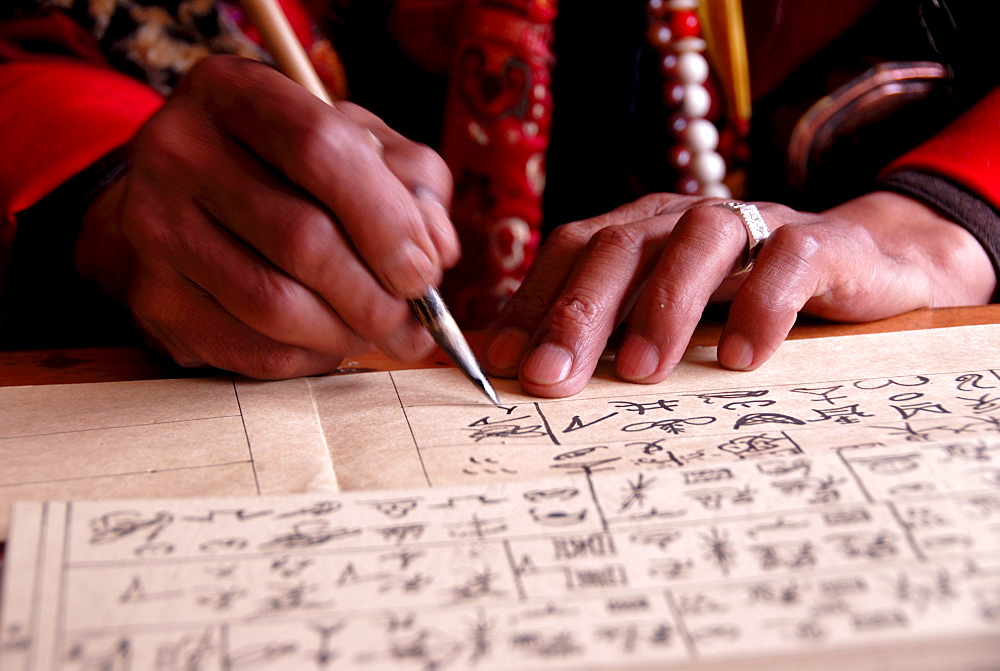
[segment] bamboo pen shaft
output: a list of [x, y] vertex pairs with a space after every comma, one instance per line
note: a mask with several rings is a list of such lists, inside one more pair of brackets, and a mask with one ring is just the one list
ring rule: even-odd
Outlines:
[[294, 32], [285, 14], [276, 0], [242, 0], [241, 4], [250, 21], [259, 31], [264, 45], [271, 54], [280, 70], [326, 103], [333, 104], [328, 92], [312, 65], [306, 52]]
[[[251, 24], [256, 26], [266, 47], [283, 73], [325, 102], [333, 107], [333, 102], [292, 28], [277, 0], [242, 0], [242, 5]], [[494, 404], [499, 405], [499, 398], [468, 345], [467, 341], [435, 288], [429, 287], [422, 298], [409, 300], [411, 309], [442, 349], [454, 360], [458, 367]], [[372, 134], [375, 142], [380, 144], [377, 137]]]

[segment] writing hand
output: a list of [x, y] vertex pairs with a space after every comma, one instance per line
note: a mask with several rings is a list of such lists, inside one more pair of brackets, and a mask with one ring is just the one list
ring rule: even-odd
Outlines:
[[347, 355], [376, 347], [402, 361], [426, 355], [434, 343], [412, 316], [405, 299], [421, 296], [458, 259], [458, 241], [445, 209], [451, 197], [451, 178], [445, 163], [427, 147], [408, 141], [367, 111], [345, 102], [333, 108], [271, 68], [245, 59], [218, 56], [201, 61], [134, 139], [129, 170], [89, 208], [75, 251], [77, 270], [126, 303], [149, 341], [186, 365], [206, 364], [260, 378], [282, 378], [330, 371]]
[[485, 368], [492, 374], [518, 378], [526, 392], [545, 397], [564, 397], [579, 392], [591, 377], [615, 327], [627, 321], [615, 362], [615, 374], [626, 380], [650, 384], [665, 380], [681, 358], [708, 302], [732, 301], [718, 349], [718, 361], [728, 369], [749, 370], [761, 366], [785, 339], [799, 312], [839, 321], [870, 321], [926, 306], [988, 303], [997, 283], [988, 256], [976, 240], [965, 230], [914, 199], [887, 192], [874, 192], [819, 214], [800, 212], [775, 203], [756, 203], [771, 231], [749, 273], [732, 276], [747, 248], [747, 233], [737, 214], [714, 199], [668, 194], [653, 194], [600, 217], [561, 226], [545, 242], [526, 280], [504, 309], [486, 344]]

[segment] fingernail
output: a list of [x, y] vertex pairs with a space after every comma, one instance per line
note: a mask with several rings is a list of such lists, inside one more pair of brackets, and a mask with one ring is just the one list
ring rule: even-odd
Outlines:
[[658, 349], [642, 336], [637, 334], [631, 334], [626, 338], [615, 359], [615, 366], [617, 374], [624, 379], [636, 381], [642, 381], [654, 374], [660, 364], [660, 355]]
[[548, 385], [559, 383], [566, 379], [570, 372], [573, 361], [570, 352], [561, 346], [550, 344], [543, 344], [534, 350], [527, 358], [522, 369], [523, 376], [535, 384]]
[[519, 362], [524, 348], [528, 340], [528, 334], [519, 329], [511, 328], [505, 328], [498, 333], [489, 344], [486, 351], [486, 359], [495, 369], [504, 370], [515, 368]]
[[399, 330], [388, 337], [381, 347], [385, 353], [398, 360], [406, 362], [418, 360], [429, 354], [434, 346], [434, 342], [427, 330], [422, 326], [415, 324], [409, 328]]
[[436, 283], [438, 273], [425, 251], [410, 241], [404, 241], [396, 249], [383, 266], [383, 277], [389, 288], [398, 294], [405, 297], [417, 297], [425, 291], [427, 286]]
[[718, 349], [718, 355], [719, 361], [728, 368], [736, 370], [750, 370], [754, 361], [754, 349], [748, 340], [743, 336], [737, 333], [733, 333], [726, 336], [721, 342]]

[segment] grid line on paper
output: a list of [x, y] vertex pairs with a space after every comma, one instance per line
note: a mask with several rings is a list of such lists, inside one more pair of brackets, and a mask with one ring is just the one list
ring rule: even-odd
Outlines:
[[408, 429], [425, 481], [428, 486], [433, 486], [423, 458], [421, 447], [418, 443], [407, 413], [394, 376], [389, 371], [389, 378], [393, 386], [394, 391]]
[[217, 415], [200, 417], [144, 422], [133, 424], [116, 425], [48, 432], [20, 434], [9, 436], [0, 436], [0, 441], [51, 436], [79, 434], [83, 433], [122, 429], [185, 423], [206, 421], [216, 419], [229, 419], [238, 417], [242, 418], [242, 414], [234, 414], [230, 415]]
[[128, 471], [82, 476], [43, 480], [25, 481], [9, 484], [0, 484], [0, 492], [5, 488], [35, 485], [41, 485], [60, 482], [73, 482], [91, 480], [112, 477], [153, 475], [152, 474], [184, 471], [191, 470], [199, 470], [246, 464], [254, 465], [251, 459], [240, 461], [234, 461], [167, 468], [159, 468], [151, 470]]
[[258, 474], [253, 454], [253, 447], [250, 439], [245, 416], [244, 417], [238, 389], [234, 377], [231, 382], [235, 399], [240, 412], [240, 417], [243, 428], [249, 460], [254, 477], [254, 481], [257, 495], [261, 495], [261, 488]]

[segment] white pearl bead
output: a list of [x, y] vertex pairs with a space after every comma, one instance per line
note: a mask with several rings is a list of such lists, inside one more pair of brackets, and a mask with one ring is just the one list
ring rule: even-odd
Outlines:
[[697, 9], [698, 5], [698, 0], [670, 0], [667, 4], [667, 8], [674, 11], [690, 9]]
[[726, 174], [726, 169], [724, 159], [715, 151], [696, 153], [692, 161], [691, 170], [692, 174], [697, 180], [703, 184], [722, 181]]
[[682, 137], [683, 141], [692, 151], [699, 152], [713, 151], [718, 147], [719, 137], [719, 132], [713, 123], [703, 118], [696, 118], [689, 121], [683, 132]]
[[679, 53], [677, 64], [677, 75], [684, 84], [702, 84], [707, 80], [709, 73], [709, 65], [705, 57], [700, 53], [692, 51]]
[[709, 111], [711, 104], [711, 98], [707, 89], [703, 86], [696, 84], [684, 85], [684, 91], [682, 109], [683, 113], [689, 117], [698, 118], [706, 116]]
[[724, 198], [724, 199], [731, 198], [732, 194], [729, 188], [724, 184], [720, 182], [714, 182], [702, 185], [699, 191], [699, 194], [707, 197]]
[[679, 52], [693, 52], [691, 51], [701, 52], [705, 51], [707, 47], [707, 42], [701, 38], [692, 36], [679, 39], [672, 44], [673, 48]]

